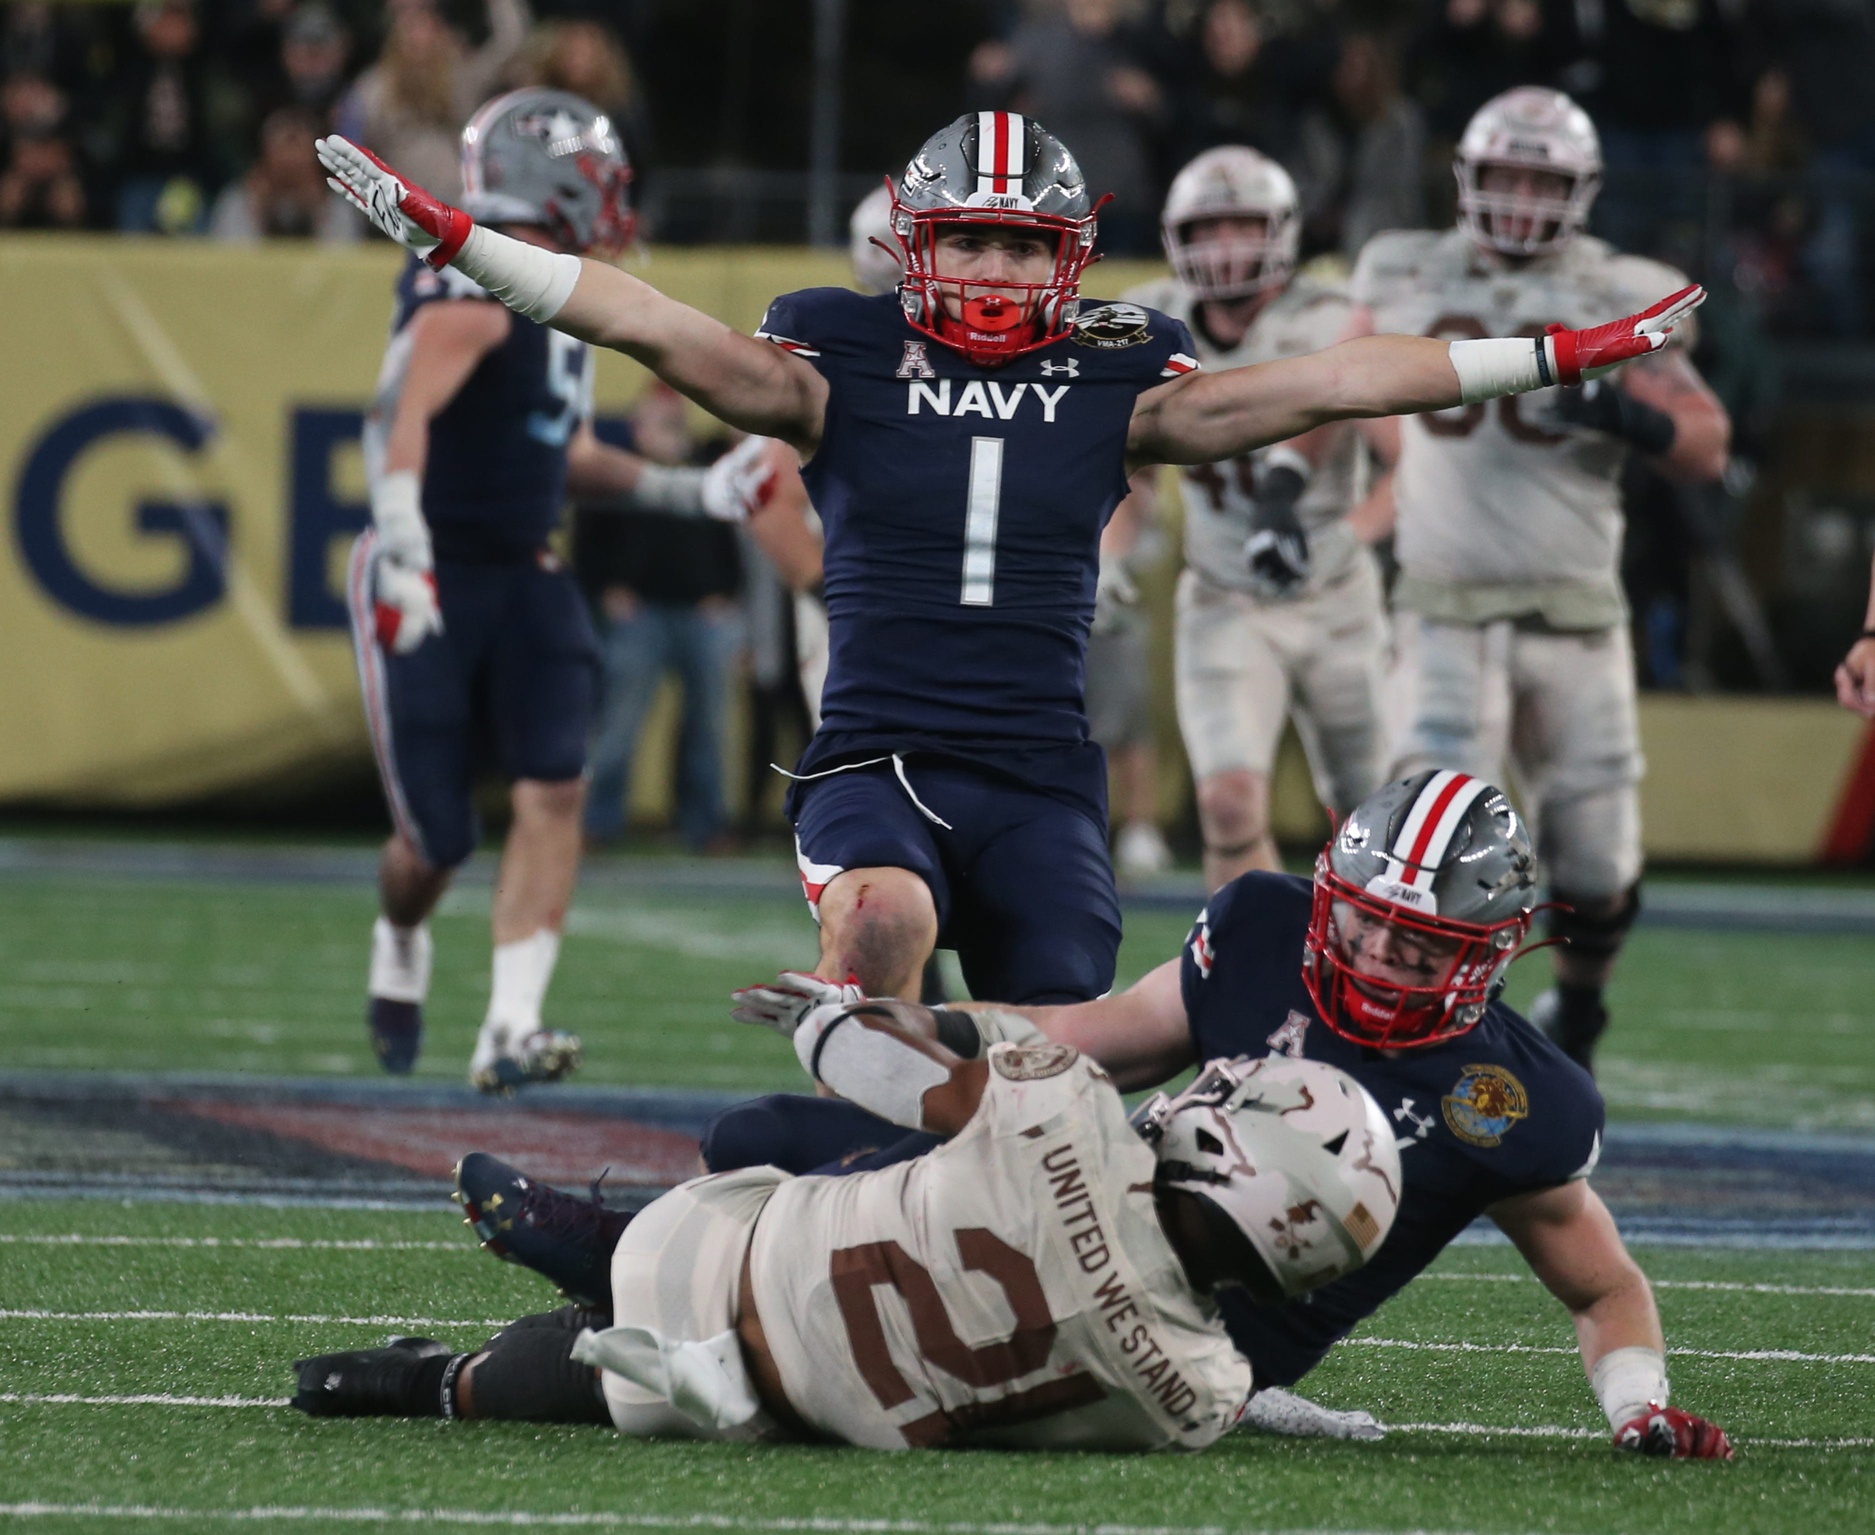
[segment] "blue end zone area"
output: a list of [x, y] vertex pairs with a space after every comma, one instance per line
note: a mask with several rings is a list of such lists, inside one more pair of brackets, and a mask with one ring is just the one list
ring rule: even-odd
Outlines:
[[[492, 1101], [468, 1089], [439, 1085], [251, 1077], [134, 1077], [105, 1074], [15, 1073], [0, 1083], [0, 1198], [70, 1197], [384, 1208], [433, 1208], [448, 1199], [453, 1162], [470, 1149], [490, 1150], [556, 1185], [579, 1189], [602, 1177], [608, 1202], [630, 1206], [695, 1173], [695, 1140], [708, 1118], [740, 1094], [570, 1086], [507, 1101]], [[1875, 1250], [1875, 1140], [1858, 1137], [1616, 1122], [1610, 1125], [1595, 1183], [1631, 1243], [1708, 1247]], [[1461, 1242], [1502, 1242], [1495, 1228], [1480, 1222]]]

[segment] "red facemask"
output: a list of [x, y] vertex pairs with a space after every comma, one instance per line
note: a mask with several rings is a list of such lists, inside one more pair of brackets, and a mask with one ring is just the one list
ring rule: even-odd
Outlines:
[[[900, 287], [910, 325], [981, 366], [995, 366], [1055, 342], [1069, 332], [1081, 274], [1092, 260], [1097, 210], [1080, 219], [988, 208], [915, 211], [903, 207], [893, 186], [892, 226], [902, 248], [904, 276]], [[1050, 278], [1043, 282], [981, 282], [936, 276], [936, 242], [943, 228], [971, 223], [991, 228], [1032, 230], [1056, 242]], [[952, 300], [960, 313], [951, 315]]]
[[[1326, 850], [1317, 860], [1310, 927], [1304, 949], [1303, 980], [1325, 1024], [1337, 1035], [1375, 1049], [1418, 1047], [1456, 1038], [1477, 1027], [1504, 971], [1523, 949], [1532, 916], [1527, 911], [1494, 926], [1433, 917], [1367, 893], [1334, 874]], [[1387, 946], [1396, 958], [1386, 975], [1364, 967], [1355, 945], [1359, 934], [1386, 929]], [[1410, 958], [1417, 973], [1410, 982], [1400, 977]]]

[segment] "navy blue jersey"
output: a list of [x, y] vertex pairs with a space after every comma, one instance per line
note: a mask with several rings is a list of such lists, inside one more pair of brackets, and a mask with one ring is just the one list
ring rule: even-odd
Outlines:
[[[527, 558], [543, 547], [559, 520], [565, 495], [567, 442], [591, 406], [592, 363], [586, 343], [513, 314], [507, 339], [487, 354], [431, 424], [421, 501], [438, 559], [477, 560]], [[494, 301], [478, 286], [451, 267], [437, 274], [413, 256], [398, 282], [392, 333], [366, 429], [367, 468], [375, 474], [409, 365], [411, 320], [427, 304], [445, 300]]]
[[1455, 1040], [1387, 1055], [1344, 1039], [1324, 1027], [1303, 983], [1299, 963], [1311, 909], [1311, 883], [1300, 877], [1252, 872], [1215, 893], [1190, 935], [1181, 963], [1183, 1000], [1197, 1053], [1202, 1059], [1278, 1053], [1326, 1062], [1349, 1073], [1371, 1093], [1396, 1127], [1405, 1184], [1396, 1224], [1378, 1253], [1364, 1268], [1282, 1308], [1260, 1308], [1226, 1297], [1225, 1314], [1234, 1337], [1266, 1384], [1287, 1385], [1302, 1377], [1344, 1335], [1422, 1271], [1457, 1234], [1499, 1199], [1556, 1186], [1588, 1174], [1598, 1157], [1605, 1107], [1592, 1079], [1510, 1008], [1494, 1003], [1476, 1028]]
[[1034, 781], [1051, 754], [1086, 744], [1082, 663], [1093, 609], [1100, 531], [1128, 488], [1124, 448], [1138, 395], [1195, 366], [1193, 342], [1182, 323], [1138, 306], [1084, 303], [1073, 334], [998, 368], [981, 367], [911, 328], [895, 295], [869, 297], [839, 288], [784, 295], [772, 304], [758, 334], [810, 361], [830, 384], [822, 442], [802, 474], [824, 527], [830, 663], [822, 700], [823, 725], [802, 762], [803, 773], [885, 750], [923, 750], [992, 765]]

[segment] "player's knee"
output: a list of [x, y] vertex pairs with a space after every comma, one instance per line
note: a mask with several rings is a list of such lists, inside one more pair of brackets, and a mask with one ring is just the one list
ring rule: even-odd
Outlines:
[[871, 989], [885, 989], [908, 968], [919, 968], [936, 944], [939, 923], [930, 889], [918, 875], [901, 868], [850, 869], [829, 884], [819, 901], [823, 954], [837, 959]]
[[711, 1174], [770, 1165], [798, 1175], [856, 1154], [876, 1150], [902, 1136], [902, 1131], [847, 1102], [799, 1095], [775, 1094], [733, 1106], [714, 1117], [704, 1128], [699, 1147], [704, 1166]]
[[704, 1168], [711, 1174], [767, 1165], [782, 1166], [787, 1146], [786, 1117], [779, 1106], [786, 1102], [784, 1095], [772, 1095], [728, 1107], [707, 1122], [699, 1139], [699, 1152]]
[[1574, 895], [1559, 887], [1552, 891], [1553, 906], [1547, 916], [1548, 935], [1559, 940], [1560, 956], [1592, 966], [1611, 962], [1619, 953], [1642, 908], [1638, 883], [1611, 895]]
[[512, 796], [515, 813], [518, 819], [552, 822], [577, 821], [582, 814], [586, 791], [584, 778], [575, 777], [557, 781], [519, 780], [513, 785]]
[[1217, 849], [1242, 847], [1259, 841], [1268, 834], [1268, 786], [1266, 776], [1245, 770], [1232, 770], [1207, 777], [1198, 784], [1197, 793], [1201, 829], [1207, 846]]

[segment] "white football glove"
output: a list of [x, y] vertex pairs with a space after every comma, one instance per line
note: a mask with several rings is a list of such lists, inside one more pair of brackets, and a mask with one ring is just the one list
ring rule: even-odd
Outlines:
[[731, 522], [743, 522], [766, 503], [773, 491], [775, 473], [767, 455], [773, 439], [752, 435], [715, 460], [704, 472], [701, 489], [702, 509], [713, 519]]
[[769, 1027], [791, 1040], [807, 1015], [822, 1004], [848, 1004], [864, 1000], [866, 994], [856, 982], [838, 983], [807, 973], [783, 970], [773, 983], [736, 990], [731, 997], [737, 1004], [730, 1015], [735, 1021]]
[[1353, 1440], [1376, 1440], [1384, 1437], [1385, 1429], [1372, 1415], [1363, 1411], [1340, 1411], [1326, 1408], [1281, 1388], [1268, 1387], [1258, 1391], [1251, 1398], [1239, 1420], [1241, 1426], [1280, 1436]]
[[401, 178], [377, 156], [339, 136], [330, 135], [315, 142], [319, 159], [329, 174], [327, 184], [365, 214], [379, 230], [439, 271], [458, 253], [475, 225], [469, 216]]
[[409, 653], [443, 626], [434, 575], [430, 533], [421, 511], [420, 480], [413, 470], [399, 470], [382, 475], [371, 489], [372, 517], [378, 540], [373, 575], [376, 630], [380, 644], [400, 655]]

